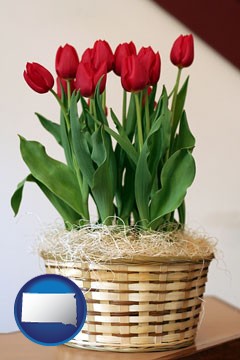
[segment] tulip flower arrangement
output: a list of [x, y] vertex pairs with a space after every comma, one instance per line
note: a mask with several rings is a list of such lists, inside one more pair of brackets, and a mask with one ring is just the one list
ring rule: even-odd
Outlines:
[[[89, 203], [90, 196], [96, 205], [99, 223], [114, 224], [120, 219], [127, 225], [137, 224], [144, 229], [158, 230], [166, 228], [167, 224], [185, 225], [185, 210], [184, 201], [187, 190], [194, 180], [195, 172], [195, 164], [192, 153], [196, 141], [189, 128], [184, 107], [188, 84], [188, 77], [180, 87], [180, 78], [183, 68], [191, 65], [194, 55], [192, 35], [181, 36], [172, 45], [170, 60], [177, 69], [177, 76], [175, 85], [169, 94], [164, 86], [159, 99], [157, 99], [157, 86], [160, 76], [161, 61], [159, 53], [153, 51], [151, 47], [143, 47], [137, 52], [134, 42], [119, 44], [114, 53], [106, 41], [97, 40], [93, 47], [86, 50], [80, 60], [74, 47], [68, 44], [58, 49], [55, 64], [57, 76], [57, 91], [54, 90], [54, 78], [48, 70], [38, 63], [27, 63], [24, 78], [28, 85], [38, 93], [52, 93], [60, 106], [60, 123], [53, 122], [38, 113], [36, 114], [41, 124], [55, 139], [65, 152], [66, 164], [50, 157], [41, 143], [27, 140], [20, 135], [20, 148], [22, 157], [31, 173], [19, 184], [12, 198], [12, 207], [16, 215], [19, 211], [24, 185], [27, 181], [36, 183], [59, 213], [68, 229], [90, 222]], [[106, 111], [106, 88], [107, 74], [112, 71], [118, 76], [123, 88], [122, 113], [120, 119], [112, 109]], [[109, 117], [114, 125], [110, 126]]]

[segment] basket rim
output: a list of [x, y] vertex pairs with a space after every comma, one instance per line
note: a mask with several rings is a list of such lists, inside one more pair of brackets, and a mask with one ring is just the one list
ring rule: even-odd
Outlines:
[[[107, 265], [116, 265], [120, 264], [129, 265], [133, 265], [140, 264], [149, 265], [161, 263], [172, 263], [170, 264], [178, 263], [202, 263], [206, 261], [209, 262], [215, 258], [214, 252], [209, 255], [204, 257], [198, 256], [191, 256], [193, 257], [187, 256], [151, 256], [139, 255], [129, 258], [118, 258], [110, 259], [107, 261], [100, 261], [96, 263]], [[88, 259], [79, 259], [79, 261], [69, 259], [66, 257], [57, 255], [55, 256], [44, 251], [41, 251], [40, 254], [44, 261], [50, 261], [48, 260], [54, 261], [74, 263], [74, 264], [79, 263], [93, 263]]]

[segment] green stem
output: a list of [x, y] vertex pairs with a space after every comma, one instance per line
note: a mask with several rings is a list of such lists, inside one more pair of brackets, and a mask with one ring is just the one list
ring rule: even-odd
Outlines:
[[176, 119], [175, 116], [176, 105], [177, 97], [180, 81], [181, 74], [182, 68], [178, 68], [177, 78], [176, 81], [173, 94], [173, 97], [171, 109], [172, 114], [171, 123], [172, 130], [171, 137], [171, 144], [172, 144], [175, 134], [177, 128], [178, 122], [179, 119]]
[[89, 111], [92, 116], [94, 115], [93, 110], [93, 99], [90, 98], [89, 101], [90, 101], [89, 104]]
[[122, 122], [124, 130], [126, 130], [126, 123], [127, 117], [126, 113], [127, 99], [127, 93], [124, 89], [123, 91], [123, 95], [122, 108]]
[[104, 92], [102, 94], [102, 107], [105, 115], [106, 107], [106, 90], [104, 90]]
[[68, 105], [68, 109], [70, 109], [71, 97], [71, 80], [66, 80], [67, 84], [67, 93]]
[[146, 125], [146, 133], [147, 137], [150, 131], [150, 122], [149, 105], [149, 99], [148, 90], [146, 87], [145, 92], [145, 109]]
[[134, 93], [136, 107], [137, 121], [138, 134], [139, 150], [141, 152], [143, 145], [143, 134], [142, 127], [141, 116], [141, 112], [139, 98], [138, 93]]
[[83, 190], [82, 194], [83, 198], [83, 203], [85, 208], [86, 214], [86, 219], [89, 220], [90, 220], [89, 207], [89, 201], [88, 203], [89, 197], [89, 189], [88, 184], [85, 178], [83, 177], [82, 183], [83, 185]]
[[168, 96], [168, 100], [171, 98], [174, 92], [175, 86], [174, 86], [171, 92]]
[[[82, 195], [84, 189], [83, 188], [84, 184], [83, 183], [84, 180], [81, 173], [76, 160], [75, 156], [73, 156], [73, 163], [79, 186], [79, 188]], [[85, 220], [89, 220], [89, 216], [88, 203], [86, 200], [87, 199], [83, 199], [86, 201], [83, 201], [84, 213]]]
[[183, 201], [179, 208], [178, 209], [179, 218], [179, 222], [184, 230], [184, 227], [186, 219], [185, 201], [183, 199]]
[[94, 98], [90, 98], [90, 114], [97, 119], [97, 114], [95, 100]]
[[50, 91], [53, 95], [59, 104], [65, 119], [67, 127], [68, 133], [70, 129], [70, 121], [65, 107], [63, 103], [58, 96], [56, 92], [52, 89]]
[[[90, 108], [90, 113], [94, 119], [97, 120], [97, 115], [96, 106], [94, 98], [90, 98], [90, 103], [89, 110]], [[94, 125], [95, 129], [96, 131], [97, 129], [97, 122], [95, 121]]]
[[[97, 119], [97, 113], [95, 99], [92, 99], [93, 113], [94, 118]], [[97, 128], [97, 124], [95, 121], [95, 130], [97, 130], [98, 126]]]

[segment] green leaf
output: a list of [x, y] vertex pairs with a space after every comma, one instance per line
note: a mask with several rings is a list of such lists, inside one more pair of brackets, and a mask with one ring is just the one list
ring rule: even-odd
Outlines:
[[17, 185], [17, 188], [11, 198], [11, 206], [14, 212], [15, 217], [18, 214], [20, 206], [22, 199], [22, 195], [24, 186], [26, 181], [29, 181], [29, 178], [32, 176], [30, 175], [29, 175], [22, 181]]
[[104, 130], [116, 140], [124, 151], [125, 151], [127, 155], [132, 161], [136, 166], [136, 164], [138, 159], [138, 155], [137, 152], [127, 136], [125, 132], [121, 132], [121, 134], [116, 133], [116, 132], [106, 125], [104, 125]]
[[153, 86], [152, 89], [152, 90], [149, 96], [149, 106], [150, 114], [152, 113], [155, 107], [155, 100], [157, 89], [157, 84]]
[[91, 156], [92, 159], [98, 167], [106, 160], [106, 150], [105, 145], [103, 141], [102, 134], [102, 127], [100, 127], [93, 133], [92, 138], [92, 142], [93, 150]]
[[[137, 151], [136, 151], [134, 147], [130, 141], [123, 128], [121, 126], [120, 134], [119, 134], [110, 128], [108, 125], [104, 124], [102, 125], [101, 122], [96, 119], [92, 117], [93, 120], [99, 125], [101, 125], [103, 126], [105, 131], [118, 142], [121, 147], [126, 153], [129, 158], [136, 165], [138, 157]], [[91, 114], [88, 115], [91, 116]]]
[[163, 86], [162, 92], [159, 100], [155, 109], [155, 110], [152, 115], [152, 124], [158, 119], [162, 112], [164, 105], [164, 108], [168, 107], [168, 98], [165, 86]]
[[168, 108], [167, 93], [163, 90], [161, 102], [161, 113], [158, 118], [154, 120], [148, 136], [143, 146], [137, 165], [135, 179], [135, 195], [137, 206], [142, 223], [145, 227], [149, 221], [149, 206], [152, 188], [155, 183], [157, 171], [160, 162], [165, 155], [165, 153], [169, 146], [170, 140], [170, 118], [171, 114]]
[[72, 169], [66, 165], [48, 156], [43, 145], [35, 141], [28, 141], [22, 137], [20, 137], [20, 148], [22, 156], [32, 175], [58, 197], [65, 202], [80, 215], [84, 218], [84, 210], [82, 204], [82, 198], [76, 176]]
[[103, 77], [103, 75], [99, 80], [95, 90], [94, 98], [95, 104], [96, 109], [97, 117], [102, 123], [108, 125], [108, 123], [107, 118], [105, 113], [105, 109], [103, 109], [100, 92], [100, 84]]
[[[86, 101], [81, 95], [80, 93], [79, 93], [81, 105], [82, 107], [82, 113], [80, 117], [80, 124], [82, 121], [82, 125], [85, 121], [86, 127], [90, 135], [93, 131], [94, 133], [94, 128], [95, 124], [93, 120], [89, 115], [89, 106]], [[74, 100], [77, 105], [77, 100], [78, 99]], [[83, 125], [81, 129], [85, 128], [84, 127]]]
[[94, 174], [92, 190], [92, 193], [98, 209], [100, 217], [102, 222], [106, 220], [110, 216], [114, 216], [114, 209], [113, 200], [115, 192], [115, 170], [114, 155], [111, 146], [110, 140], [108, 136], [105, 132], [101, 125], [92, 136], [93, 151], [92, 154], [92, 158], [97, 165], [97, 169]]
[[149, 148], [149, 169], [152, 175], [153, 180], [154, 179], [159, 162], [164, 158], [167, 151], [170, 145], [170, 141], [171, 129], [170, 125], [171, 117], [171, 113], [168, 108], [167, 97], [167, 93], [163, 93], [163, 99], [161, 109], [161, 113], [159, 117], [155, 120], [151, 128], [149, 135], [147, 139], [147, 143]]
[[60, 86], [61, 90], [61, 100], [63, 104], [63, 105], [67, 110], [68, 104], [68, 98], [63, 86], [61, 81], [59, 81]]
[[60, 125], [47, 119], [38, 113], [35, 113], [43, 127], [51, 134], [52, 134], [58, 143], [58, 144], [62, 146], [62, 143], [60, 129]]
[[147, 225], [149, 217], [149, 205], [151, 189], [152, 182], [152, 178], [151, 174], [149, 170], [148, 163], [149, 150], [146, 142], [145, 142], [138, 160], [135, 177], [135, 194], [136, 202], [138, 209], [140, 217], [142, 221], [141, 225], [144, 227]]
[[156, 119], [151, 128], [150, 132], [143, 146], [137, 165], [135, 179], [135, 193], [136, 201], [140, 216], [143, 222], [143, 225], [146, 225], [149, 220], [149, 208], [150, 196], [152, 191], [152, 187], [154, 183], [157, 171], [158, 166], [160, 162], [164, 156], [167, 149], [169, 145], [170, 137], [170, 118], [171, 114], [167, 107], [167, 102], [162, 110], [162, 113], [157, 120]]
[[188, 76], [184, 83], [177, 96], [175, 112], [175, 116], [178, 118], [180, 118], [182, 114], [184, 107], [187, 92], [188, 86], [189, 78]]
[[58, 197], [52, 192], [43, 184], [33, 177], [34, 181], [39, 187], [48, 199], [58, 212], [63, 219], [65, 223], [75, 224], [79, 225], [79, 221], [80, 221], [82, 217], [69, 206], [68, 207], [67, 203], [62, 200]]
[[72, 224], [78, 224], [80, 219], [80, 217], [78, 213], [77, 213], [63, 201], [55, 195], [44, 185], [36, 179], [30, 174], [22, 181], [18, 184], [17, 188], [12, 197], [11, 202], [12, 207], [16, 216], [19, 210], [22, 198], [23, 189], [26, 182], [35, 182], [43, 192], [48, 199], [56, 209], [59, 213], [65, 222]]
[[132, 212], [135, 202], [134, 187], [135, 169], [130, 162], [125, 152], [118, 143], [115, 149], [115, 155], [117, 167], [116, 172], [116, 193], [115, 200], [116, 198], [117, 216], [119, 217], [128, 225], [130, 218], [130, 213]]
[[110, 111], [111, 117], [116, 127], [119, 132], [124, 132], [123, 126], [121, 124], [113, 110], [114, 109], [110, 109]]
[[128, 109], [127, 113], [126, 126], [126, 133], [131, 142], [135, 131], [136, 125], [136, 121], [137, 117], [136, 114], [136, 110], [134, 94], [132, 92], [131, 94]]
[[91, 155], [89, 150], [87, 138], [87, 134], [81, 128], [78, 116], [77, 101], [77, 94], [72, 94], [70, 109], [70, 120], [72, 132], [71, 133], [74, 153], [80, 170], [84, 177], [85, 177], [88, 184], [91, 188], [93, 185], [93, 178], [95, 170], [92, 162]]
[[117, 142], [115, 149], [115, 157], [117, 165], [116, 174], [116, 200], [117, 214], [119, 217], [122, 210], [123, 202], [123, 183], [124, 179], [123, 179], [125, 167], [128, 159], [125, 153], [118, 143]]
[[[129, 157], [126, 152], [118, 142], [115, 149], [115, 154], [117, 166], [117, 183], [116, 198], [117, 214], [127, 225], [129, 222], [129, 218], [135, 202], [134, 189], [135, 168], [129, 159]], [[128, 142], [132, 145], [130, 139], [132, 138], [135, 128], [131, 129], [132, 125], [137, 121], [132, 118], [136, 116], [135, 101], [131, 94], [130, 103], [128, 111], [128, 117], [126, 123], [126, 130], [122, 125], [116, 115], [112, 109], [110, 109], [110, 113], [113, 121], [121, 137], [126, 138]], [[132, 99], [134, 104], [131, 104]], [[136, 151], [134, 147], [132, 148]]]
[[[119, 204], [120, 202], [120, 208], [119, 206], [118, 211], [119, 217], [126, 223], [124, 224], [128, 224], [135, 203], [134, 188], [134, 181], [135, 173], [131, 165], [130, 165], [128, 160], [126, 158], [125, 168], [126, 170], [124, 178], [124, 184], [121, 189], [121, 193], [119, 195], [120, 199]], [[123, 178], [121, 177], [120, 181]]]
[[172, 134], [175, 134], [176, 130], [183, 112], [186, 97], [187, 91], [189, 78], [188, 76], [178, 94], [176, 99], [176, 103], [174, 117], [173, 121], [174, 127], [172, 130]]
[[179, 207], [182, 203], [185, 197], [188, 188], [192, 183], [194, 179], [195, 175], [195, 163], [193, 158], [190, 152], [186, 149], [181, 149], [174, 153], [167, 161], [164, 166], [162, 171], [161, 180], [162, 188], [155, 193], [152, 197], [152, 201], [150, 207], [150, 214], [151, 220], [150, 227], [155, 230], [159, 225], [163, 216], [170, 213]]
[[178, 210], [179, 219], [179, 223], [183, 225], [185, 224], [185, 201], [183, 200], [182, 204], [179, 206], [177, 210]]
[[73, 165], [72, 152], [68, 136], [68, 132], [65, 118], [63, 113], [61, 110], [60, 115], [60, 128], [61, 140], [64, 150], [66, 160], [68, 165], [72, 168], [73, 168]]
[[193, 149], [195, 145], [195, 138], [191, 132], [189, 128], [185, 111], [184, 110], [180, 121], [180, 123], [179, 134], [177, 139], [176, 146], [177, 150], [180, 149], [184, 148]]

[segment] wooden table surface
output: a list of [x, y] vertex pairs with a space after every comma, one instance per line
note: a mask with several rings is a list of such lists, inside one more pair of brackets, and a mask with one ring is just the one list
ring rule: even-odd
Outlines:
[[19, 332], [4, 334], [0, 334], [0, 360], [96, 360], [150, 360], [189, 359], [196, 360], [201, 359], [236, 360], [240, 360], [240, 310], [235, 308], [216, 298], [212, 297], [206, 297], [203, 305], [202, 320], [198, 333], [195, 345], [183, 349], [172, 351], [144, 353], [125, 353], [101, 352], [71, 348], [63, 345], [55, 347], [47, 347], [35, 344], [26, 338]]

